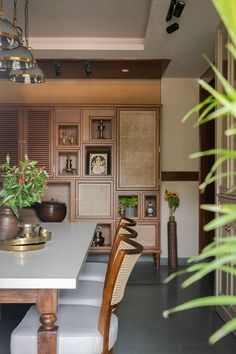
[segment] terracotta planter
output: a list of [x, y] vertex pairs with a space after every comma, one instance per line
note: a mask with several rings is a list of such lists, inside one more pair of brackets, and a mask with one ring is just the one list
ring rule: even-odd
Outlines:
[[65, 203], [57, 202], [53, 200], [49, 201], [45, 201], [40, 204], [36, 204], [36, 211], [41, 221], [46, 222], [59, 222], [63, 221], [65, 217], [67, 212], [67, 208]]
[[18, 220], [12, 209], [4, 206], [0, 206], [0, 240], [12, 239], [16, 236], [18, 229]]
[[178, 266], [177, 249], [177, 225], [174, 216], [170, 216], [167, 224], [168, 238], [168, 266], [172, 268], [176, 268]]

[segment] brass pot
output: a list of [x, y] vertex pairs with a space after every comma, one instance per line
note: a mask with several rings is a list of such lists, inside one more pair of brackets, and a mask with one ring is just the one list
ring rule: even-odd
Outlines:
[[4, 206], [0, 206], [0, 240], [3, 240], [12, 239], [16, 236], [18, 229], [18, 220], [11, 208]]

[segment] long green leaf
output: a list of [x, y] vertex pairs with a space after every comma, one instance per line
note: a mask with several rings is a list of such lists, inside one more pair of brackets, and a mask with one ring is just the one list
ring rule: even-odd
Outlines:
[[235, 0], [212, 0], [213, 3], [221, 17], [221, 18], [225, 25], [231, 37], [234, 44], [235, 46], [236, 44], [236, 23], [235, 18], [236, 8], [236, 4]]
[[229, 321], [225, 324], [218, 330], [209, 338], [209, 342], [210, 344], [214, 344], [222, 338], [228, 334], [236, 330], [236, 318], [233, 318], [233, 319]]
[[171, 314], [182, 311], [195, 308], [202, 307], [210, 306], [231, 305], [236, 305], [236, 296], [228, 296], [222, 295], [220, 296], [212, 296], [204, 297], [192, 300], [182, 304], [170, 309], [166, 310], [163, 312], [163, 316], [166, 318]]

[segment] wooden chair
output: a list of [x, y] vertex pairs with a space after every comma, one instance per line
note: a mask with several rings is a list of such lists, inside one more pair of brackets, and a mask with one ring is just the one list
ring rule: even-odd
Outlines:
[[[101, 307], [78, 305], [60, 305], [58, 311], [58, 354], [109, 354], [116, 341], [118, 328], [118, 321], [116, 316], [113, 311], [122, 300], [127, 281], [132, 270], [138, 258], [142, 254], [143, 247], [133, 240], [125, 238], [120, 242], [118, 252], [111, 265], [109, 275], [106, 279]], [[32, 306], [21, 322], [11, 335], [11, 354], [37, 354], [37, 333], [39, 322], [39, 316], [35, 306]]]
[[[76, 289], [61, 289], [59, 292], [59, 296], [58, 300], [59, 304], [76, 305], [85, 305], [100, 306], [102, 302], [102, 298], [104, 283], [105, 282], [95, 281], [78, 280]], [[115, 258], [120, 244], [124, 239], [129, 238], [137, 238], [137, 232], [129, 227], [120, 225], [115, 239], [113, 244], [112, 251], [110, 256], [106, 273], [106, 278], [109, 277], [109, 273], [111, 265]]]
[[[79, 280], [83, 280], [96, 281], [104, 282], [109, 262], [109, 260], [108, 259], [108, 263], [96, 262], [86, 262], [80, 275]], [[117, 235], [119, 231], [119, 228], [122, 226], [134, 227], [136, 225], [136, 221], [132, 219], [125, 217], [121, 217], [119, 221], [118, 225], [116, 229], [114, 239]], [[111, 258], [112, 251], [114, 246], [114, 242], [113, 245], [110, 256]]]

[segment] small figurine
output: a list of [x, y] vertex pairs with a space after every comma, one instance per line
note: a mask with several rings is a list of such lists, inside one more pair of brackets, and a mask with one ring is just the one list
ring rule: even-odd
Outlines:
[[70, 153], [67, 154], [66, 165], [62, 172], [64, 174], [76, 174], [76, 168], [75, 170], [72, 166], [72, 160], [70, 156]]
[[146, 216], [151, 217], [155, 216], [154, 215], [154, 208], [151, 201], [150, 200], [146, 210]]
[[74, 136], [73, 132], [71, 132], [69, 138], [69, 143], [72, 145], [74, 145]]
[[100, 120], [100, 124], [98, 126], [99, 135], [98, 138], [100, 139], [104, 139], [104, 135], [105, 125], [103, 124], [103, 120]]
[[62, 134], [62, 138], [61, 136], [62, 143], [63, 145], [67, 144], [67, 140], [68, 138], [65, 130], [64, 132], [63, 130]]
[[102, 246], [104, 245], [104, 241], [105, 239], [102, 235], [102, 230], [101, 226], [97, 226], [93, 240], [92, 245], [92, 247], [97, 246], [101, 247]]

